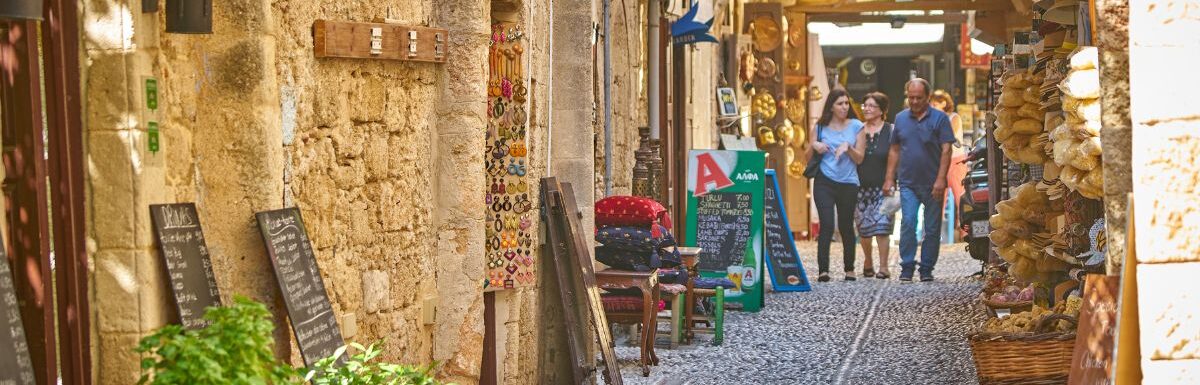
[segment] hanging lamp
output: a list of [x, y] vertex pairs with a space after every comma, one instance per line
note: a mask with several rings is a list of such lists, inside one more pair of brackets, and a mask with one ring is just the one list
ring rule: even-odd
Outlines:
[[166, 16], [166, 33], [194, 34], [212, 34], [212, 0], [166, 0], [165, 8]]
[[39, 20], [43, 19], [43, 0], [4, 0], [0, 2], [0, 19], [16, 19]]

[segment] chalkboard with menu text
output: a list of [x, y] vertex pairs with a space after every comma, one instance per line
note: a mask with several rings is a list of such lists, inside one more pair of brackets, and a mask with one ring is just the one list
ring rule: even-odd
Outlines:
[[764, 217], [765, 251], [764, 255], [774, 290], [782, 292], [799, 291], [810, 291], [811, 287], [798, 253], [789, 225], [782, 193], [780, 192], [776, 174], [774, 170], [766, 170], [766, 178], [764, 196]]
[[31, 360], [25, 335], [8, 259], [4, 249], [2, 240], [0, 240], [0, 384], [27, 385], [33, 385], [35, 381]]
[[181, 323], [186, 329], [197, 329], [205, 326], [209, 323], [202, 318], [207, 307], [221, 305], [219, 293], [203, 233], [196, 208], [193, 203], [150, 205], [151, 220], [160, 255], [166, 267]]
[[[256, 213], [257, 221], [281, 290], [295, 337], [306, 365], [310, 366], [321, 359], [331, 356], [344, 342], [322, 279], [299, 209], [293, 208]], [[345, 361], [343, 356], [339, 361]]]
[[751, 193], [728, 193], [714, 192], [697, 198], [695, 236], [695, 245], [703, 250], [697, 267], [701, 270], [716, 271], [723, 271], [729, 266], [741, 263], [744, 258], [746, 243], [750, 240], [752, 211], [751, 204]]
[[728, 278], [733, 285], [725, 290], [726, 304], [753, 312], [761, 309], [763, 302], [763, 240], [763, 205], [765, 152], [756, 151], [691, 150], [688, 157], [686, 214], [682, 245], [701, 248], [697, 269], [703, 278]]

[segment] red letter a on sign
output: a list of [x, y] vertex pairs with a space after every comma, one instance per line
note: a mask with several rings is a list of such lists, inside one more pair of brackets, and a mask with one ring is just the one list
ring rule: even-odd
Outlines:
[[702, 196], [708, 193], [710, 189], [710, 184], [712, 185], [711, 190], [719, 190], [733, 185], [733, 183], [720, 167], [716, 163], [711, 154], [707, 153], [697, 155], [697, 169], [696, 184], [694, 187], [694, 196]]

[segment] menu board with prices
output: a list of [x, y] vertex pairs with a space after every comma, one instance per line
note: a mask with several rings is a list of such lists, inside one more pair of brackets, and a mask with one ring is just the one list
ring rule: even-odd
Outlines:
[[702, 276], [709, 278], [728, 278], [734, 286], [726, 290], [726, 301], [747, 311], [759, 311], [763, 303], [763, 205], [765, 152], [754, 151], [691, 150], [688, 157], [686, 222], [684, 246], [698, 247], [702, 248], [697, 269]]
[[196, 207], [193, 203], [150, 205], [151, 219], [159, 253], [166, 267], [181, 323], [186, 329], [195, 329], [207, 326], [208, 322], [203, 318], [206, 308], [221, 305], [219, 293]]
[[763, 204], [766, 266], [771, 277], [774, 290], [782, 292], [793, 291], [810, 291], [811, 287], [799, 256], [786, 214], [783, 196], [780, 192], [775, 170], [766, 170], [766, 179]]
[[[279, 210], [256, 213], [258, 224], [281, 290], [295, 337], [306, 365], [310, 366], [321, 359], [331, 356], [344, 342], [320, 273], [311, 244], [299, 210], [293, 207]], [[338, 361], [344, 361], [344, 356]]]
[[[0, 384], [27, 385], [34, 385], [35, 379], [19, 307], [8, 259], [3, 247], [0, 248]], [[4, 242], [0, 241], [1, 247]]]

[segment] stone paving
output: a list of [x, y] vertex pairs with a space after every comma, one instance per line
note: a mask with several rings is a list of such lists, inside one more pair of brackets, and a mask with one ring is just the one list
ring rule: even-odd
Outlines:
[[[826, 283], [816, 283], [815, 242], [800, 242], [799, 249], [805, 268], [814, 286], [810, 293], [767, 293], [767, 306], [759, 313], [726, 312], [725, 344], [716, 348], [706, 343], [708, 336], [699, 336], [700, 343], [675, 349], [656, 348], [661, 365], [652, 368], [650, 377], [643, 377], [637, 364], [638, 350], [619, 339], [617, 350], [626, 384], [973, 384], [977, 383], [966, 337], [986, 316], [974, 302], [982, 283], [969, 275], [979, 270], [979, 263], [969, 258], [962, 245], [944, 245], [935, 275], [937, 281], [902, 283], [895, 279], [899, 272], [895, 248], [892, 249], [892, 279], [861, 279], [855, 282], [842, 282], [840, 246], [834, 245], [831, 258], [834, 281]], [[862, 273], [860, 249], [857, 272]]]

